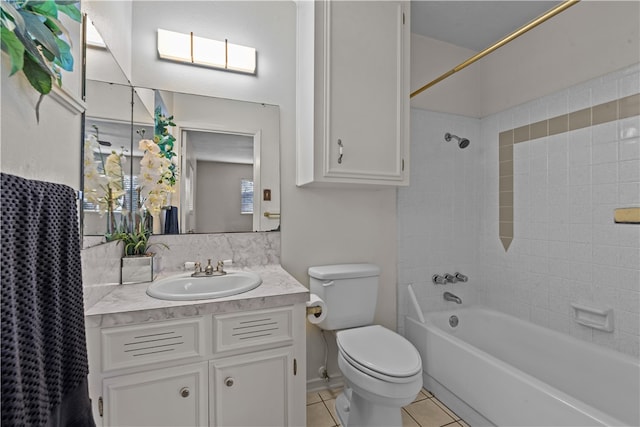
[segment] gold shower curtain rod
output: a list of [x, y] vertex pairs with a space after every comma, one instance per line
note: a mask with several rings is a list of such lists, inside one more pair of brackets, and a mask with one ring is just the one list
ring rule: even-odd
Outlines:
[[410, 97], [412, 98], [417, 95], [436, 84], [468, 66], [518, 37], [565, 10], [570, 7], [578, 3], [581, 0], [567, 0], [546, 12], [534, 20], [505, 37], [491, 46], [478, 53], [442, 75], [415, 91], [411, 93]]

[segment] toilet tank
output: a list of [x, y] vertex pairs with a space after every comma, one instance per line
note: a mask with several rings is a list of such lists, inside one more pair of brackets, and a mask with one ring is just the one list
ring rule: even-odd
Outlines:
[[376, 306], [380, 269], [376, 264], [339, 264], [310, 267], [308, 271], [310, 278], [310, 291], [320, 297], [327, 305], [327, 317], [321, 322], [316, 325], [323, 329], [330, 330], [344, 329], [368, 325], [373, 323]]

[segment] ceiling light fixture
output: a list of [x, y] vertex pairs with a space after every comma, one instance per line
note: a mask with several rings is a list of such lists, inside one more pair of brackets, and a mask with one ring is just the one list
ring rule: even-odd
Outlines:
[[192, 32], [187, 34], [158, 29], [158, 53], [160, 58], [174, 61], [191, 63], [212, 68], [256, 75], [256, 49], [231, 43], [226, 40], [220, 41], [194, 36]]

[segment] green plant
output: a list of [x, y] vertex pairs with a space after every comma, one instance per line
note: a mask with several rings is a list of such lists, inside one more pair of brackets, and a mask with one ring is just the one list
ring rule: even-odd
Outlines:
[[81, 22], [81, 13], [79, 9], [77, 0], [0, 0], [1, 32], [1, 49], [11, 58], [11, 75], [22, 71], [32, 87], [41, 94], [36, 107], [36, 117], [39, 117], [39, 107], [44, 95], [50, 93], [54, 81], [62, 87], [62, 77], [60, 69], [68, 71], [73, 71], [74, 60], [71, 51], [71, 38], [68, 32], [59, 19], [59, 13], [65, 14], [75, 21]]
[[123, 243], [124, 247], [124, 256], [139, 256], [150, 255], [149, 248], [155, 245], [159, 245], [169, 249], [168, 245], [161, 243], [156, 243], [150, 244], [149, 242], [150, 232], [142, 223], [133, 231], [116, 233], [112, 236], [112, 240], [117, 240]]
[[163, 114], [160, 107], [156, 107], [155, 111], [154, 142], [160, 147], [160, 155], [170, 161], [169, 168], [170, 173], [169, 176], [164, 178], [170, 186], [174, 186], [176, 182], [176, 165], [171, 161], [176, 155], [174, 149], [176, 138], [169, 132], [168, 127], [172, 127], [176, 126], [173, 116], [167, 117]]

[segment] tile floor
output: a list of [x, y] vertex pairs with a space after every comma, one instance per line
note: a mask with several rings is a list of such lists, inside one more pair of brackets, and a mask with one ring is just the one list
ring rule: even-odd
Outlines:
[[[402, 418], [404, 427], [468, 427], [468, 425], [429, 392], [423, 388], [414, 401], [402, 409]], [[327, 390], [317, 392], [312, 392], [307, 394], [307, 427], [331, 427], [340, 426], [338, 417], [335, 411], [335, 400], [341, 391], [341, 389]]]

